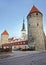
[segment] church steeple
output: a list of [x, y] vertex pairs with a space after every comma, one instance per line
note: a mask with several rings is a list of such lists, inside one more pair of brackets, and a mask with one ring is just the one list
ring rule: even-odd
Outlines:
[[23, 22], [22, 29], [21, 31], [25, 31], [25, 23], [24, 25], [25, 20], [23, 18]]
[[23, 18], [23, 23], [21, 33], [21, 39], [24, 40], [26, 39], [26, 33], [25, 26], [24, 22], [25, 22]]

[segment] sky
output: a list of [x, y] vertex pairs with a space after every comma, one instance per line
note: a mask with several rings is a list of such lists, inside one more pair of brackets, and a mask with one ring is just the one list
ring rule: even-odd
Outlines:
[[26, 33], [27, 35], [27, 16], [33, 5], [35, 5], [43, 14], [43, 26], [45, 34], [46, 34], [46, 0], [0, 0], [0, 35], [1, 37], [1, 33], [5, 30], [7, 30], [9, 34], [9, 37], [19, 37], [17, 38], [21, 37], [21, 32], [23, 20], [24, 17], [25, 21]]

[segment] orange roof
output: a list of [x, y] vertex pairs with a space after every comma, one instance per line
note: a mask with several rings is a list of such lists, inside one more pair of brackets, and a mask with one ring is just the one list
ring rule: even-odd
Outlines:
[[9, 35], [7, 31], [6, 30], [1, 34], [4, 35]]
[[32, 14], [33, 13], [38, 12], [42, 14], [35, 6], [33, 6], [28, 15]]

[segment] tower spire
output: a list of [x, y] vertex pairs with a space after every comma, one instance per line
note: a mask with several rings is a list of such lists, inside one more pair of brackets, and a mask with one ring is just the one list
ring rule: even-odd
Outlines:
[[26, 39], [26, 33], [24, 21], [25, 22], [24, 18], [23, 17], [23, 21], [21, 33], [21, 39], [24, 40]]
[[25, 23], [24, 17], [23, 20], [22, 31], [25, 31], [25, 26], [24, 21]]

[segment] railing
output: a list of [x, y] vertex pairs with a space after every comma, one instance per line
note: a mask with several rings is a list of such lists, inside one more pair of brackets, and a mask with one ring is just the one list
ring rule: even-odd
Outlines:
[[9, 46], [20, 45], [28, 45], [28, 41], [26, 40], [27, 41], [22, 41], [18, 42], [8, 43], [2, 44], [2, 46]]

